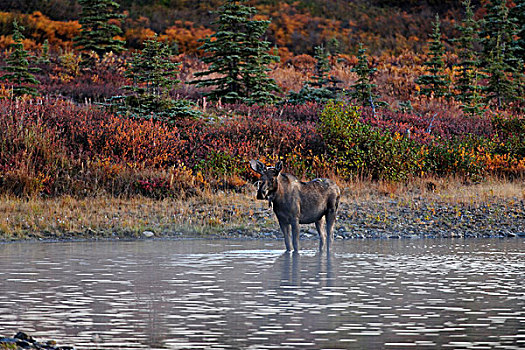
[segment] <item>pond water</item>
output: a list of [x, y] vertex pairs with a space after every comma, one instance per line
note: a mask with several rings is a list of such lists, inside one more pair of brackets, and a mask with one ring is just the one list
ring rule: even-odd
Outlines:
[[73, 345], [78, 349], [284, 349], [290, 348], [317, 349], [514, 349], [525, 348], [525, 239], [405, 240], [337, 241], [330, 255], [316, 253], [317, 241], [303, 241], [300, 254], [284, 253], [282, 240], [163, 240], [120, 242], [16, 243], [0, 245], [0, 336], [11, 336], [19, 330], [27, 332], [38, 340], [56, 339], [59, 345]]

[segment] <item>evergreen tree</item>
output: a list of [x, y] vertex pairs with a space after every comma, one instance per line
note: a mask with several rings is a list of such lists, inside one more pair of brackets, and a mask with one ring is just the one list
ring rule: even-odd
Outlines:
[[216, 33], [205, 39], [201, 48], [209, 55], [203, 58], [204, 62], [210, 64], [209, 70], [196, 73], [195, 77], [219, 76], [190, 82], [198, 87], [214, 87], [214, 91], [204, 94], [214, 100], [221, 100], [228, 103], [242, 102], [247, 103], [271, 103], [277, 100], [275, 94], [279, 89], [275, 81], [267, 76], [268, 64], [278, 61], [279, 57], [270, 53], [270, 42], [261, 39], [267, 29], [270, 22], [262, 20], [254, 20], [253, 16], [257, 13], [256, 8], [244, 5], [247, 0], [227, 0], [218, 10], [219, 18], [213, 23], [218, 26]]
[[265, 42], [261, 47], [261, 37], [263, 37], [270, 22], [268, 20], [264, 26], [258, 21], [251, 21], [247, 23], [247, 46], [254, 48], [253, 55], [247, 55], [244, 70], [244, 83], [248, 95], [243, 102], [250, 104], [264, 104], [277, 102], [278, 98], [274, 93], [280, 90], [276, 82], [268, 76], [269, 69], [268, 65], [279, 60], [277, 55], [270, 54], [270, 42]]
[[14, 43], [10, 45], [11, 51], [9, 56], [6, 60], [7, 65], [3, 68], [7, 73], [3, 75], [0, 79], [9, 82], [12, 86], [13, 96], [20, 96], [27, 95], [38, 96], [38, 92], [35, 86], [41, 83], [32, 75], [39, 69], [29, 66], [28, 53], [24, 48], [22, 40], [23, 41], [24, 37], [22, 32], [25, 28], [19, 25], [16, 20], [13, 23], [13, 37]]
[[517, 37], [518, 35], [517, 44], [519, 47], [516, 52], [516, 56], [523, 62], [525, 61], [525, 0], [514, 0], [516, 6], [511, 9], [511, 16], [516, 19], [517, 26]]
[[489, 75], [488, 84], [485, 88], [485, 98], [486, 102], [495, 101], [498, 108], [502, 108], [507, 103], [516, 99], [515, 90], [517, 89], [516, 82], [512, 77], [509, 71], [511, 70], [505, 60], [505, 56], [504, 45], [501, 44], [501, 35], [497, 35], [500, 39], [496, 41], [496, 45], [493, 51], [489, 53], [487, 65], [484, 71]]
[[509, 10], [505, 0], [493, 0], [485, 4], [486, 14], [482, 22], [480, 35], [483, 48], [482, 63], [485, 72], [489, 77], [488, 84], [485, 88], [485, 94], [487, 102], [494, 101], [499, 109], [510, 102], [522, 99], [521, 93], [523, 89], [522, 85], [523, 81], [522, 71], [523, 63], [515, 54], [519, 49], [517, 39], [518, 27], [516, 23], [516, 18], [509, 16]]
[[309, 85], [316, 88], [321, 88], [326, 86], [330, 81], [328, 73], [329, 73], [331, 69], [330, 60], [329, 62], [330, 53], [322, 46], [318, 46], [314, 48], [315, 53], [314, 57], [316, 60], [316, 65], [314, 71], [314, 75], [312, 76], [312, 80], [308, 82]]
[[340, 48], [341, 45], [338, 39], [334, 37], [330, 39], [327, 44], [327, 49], [332, 55], [336, 56], [341, 53]]
[[155, 38], [144, 41], [144, 49], [140, 52], [134, 53], [131, 59], [130, 64], [125, 73], [126, 77], [130, 78], [133, 83], [129, 86], [125, 86], [124, 89], [132, 93], [128, 96], [114, 98], [121, 101], [119, 107], [120, 112], [136, 118], [152, 118], [167, 122], [171, 122], [177, 119], [187, 117], [196, 117], [200, 114], [189, 101], [183, 100], [175, 100], [171, 98], [169, 93], [180, 81], [176, 77], [180, 63], [174, 63], [170, 60], [171, 52], [170, 47]]
[[482, 107], [478, 75], [479, 67], [480, 62], [478, 58], [479, 53], [475, 50], [475, 43], [479, 40], [476, 35], [479, 28], [478, 24], [474, 19], [474, 14], [472, 9], [470, 0], [467, 0], [462, 3], [465, 7], [465, 16], [461, 24], [457, 28], [461, 34], [459, 38], [454, 40], [458, 45], [458, 56], [459, 60], [458, 64], [460, 72], [456, 87], [459, 92], [455, 97], [458, 101], [462, 102], [462, 107], [463, 111], [469, 114], [481, 114]]
[[380, 97], [372, 92], [378, 86], [372, 83], [372, 76], [378, 70], [375, 68], [370, 68], [368, 58], [366, 54], [366, 49], [364, 48], [362, 43], [359, 44], [358, 59], [358, 64], [350, 70], [358, 75], [358, 81], [352, 86], [349, 96], [360, 103], [364, 106], [370, 106], [375, 111], [375, 106], [382, 106], [386, 104], [385, 102], [375, 101]]
[[464, 113], [472, 115], [481, 115], [486, 105], [483, 102], [482, 87], [477, 83], [479, 82], [478, 73], [475, 73], [473, 79], [476, 83], [472, 86], [472, 90], [470, 90], [470, 94], [469, 98], [462, 103], [461, 107]]
[[336, 85], [342, 82], [333, 76], [330, 76], [329, 73], [332, 68], [330, 63], [330, 59], [331, 55], [329, 51], [324, 48], [324, 46], [316, 46], [315, 49], [315, 54], [316, 64], [315, 68], [314, 75], [311, 80], [307, 82], [310, 86], [317, 88], [323, 89], [327, 89], [333, 96], [338, 94], [342, 90]]
[[444, 97], [448, 96], [447, 90], [448, 92], [449, 83], [448, 79], [444, 72], [445, 65], [444, 60], [444, 54], [445, 50], [441, 40], [440, 24], [439, 15], [437, 15], [433, 24], [433, 32], [431, 35], [431, 39], [429, 47], [429, 54], [430, 58], [428, 61], [423, 63], [428, 69], [428, 73], [417, 78], [415, 83], [421, 85], [420, 92], [424, 96]]
[[74, 38], [75, 46], [86, 52], [91, 51], [102, 57], [107, 52], [121, 53], [124, 49], [124, 41], [116, 39], [114, 37], [123, 33], [120, 27], [110, 22], [121, 19], [125, 16], [116, 12], [120, 6], [118, 3], [112, 0], [77, 0], [82, 7], [79, 22], [81, 25], [81, 31], [79, 36]]
[[126, 77], [133, 79], [133, 86], [128, 89], [140, 95], [148, 95], [162, 97], [166, 97], [170, 89], [181, 82], [176, 77], [180, 63], [175, 63], [170, 60], [171, 54], [169, 47], [161, 41], [160, 42], [156, 36], [145, 40], [142, 52], [135, 52], [132, 56], [129, 69], [126, 72]]
[[525, 0], [513, 0], [516, 6], [510, 9], [510, 14], [517, 26], [516, 32], [517, 34], [515, 42], [515, 51], [514, 53], [518, 60], [518, 67], [516, 77], [517, 92], [518, 100], [523, 102], [525, 94]]
[[287, 102], [294, 104], [303, 104], [309, 101], [324, 103], [331, 99], [336, 99], [342, 90], [336, 85], [341, 82], [328, 74], [331, 70], [330, 59], [330, 53], [322, 46], [318, 46], [314, 48], [316, 63], [314, 74], [309, 81], [306, 82], [299, 92], [290, 91], [287, 98]]
[[37, 63], [42, 64], [49, 64], [51, 63], [50, 59], [49, 50], [49, 43], [48, 39], [45, 39], [44, 44], [43, 42], [41, 53], [39, 57], [37, 59]]

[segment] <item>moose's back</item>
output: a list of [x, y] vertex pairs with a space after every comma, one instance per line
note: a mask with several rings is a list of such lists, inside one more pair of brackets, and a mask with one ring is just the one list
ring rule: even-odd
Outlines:
[[301, 224], [308, 224], [319, 220], [331, 210], [336, 211], [338, 207], [340, 198], [340, 191], [338, 186], [331, 179], [315, 179], [309, 182], [300, 182], [299, 199], [300, 197], [300, 216], [299, 220]]

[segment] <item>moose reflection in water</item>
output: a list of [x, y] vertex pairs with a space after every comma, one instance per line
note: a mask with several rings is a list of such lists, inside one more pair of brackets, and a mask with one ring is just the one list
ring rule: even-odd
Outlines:
[[268, 167], [258, 160], [251, 160], [250, 164], [253, 170], [261, 175], [257, 193], [257, 199], [267, 200], [273, 208], [284, 236], [286, 250], [290, 251], [293, 246], [294, 251], [299, 251], [299, 224], [306, 224], [315, 223], [320, 239], [319, 249], [322, 250], [326, 244], [328, 251], [333, 243], [333, 230], [340, 198], [340, 188], [330, 179], [316, 179], [309, 182], [301, 182], [293, 175], [281, 173], [283, 166], [282, 162], [278, 162], [274, 167]]
[[[335, 286], [336, 277], [334, 269], [332, 267], [334, 257], [333, 254], [322, 254], [319, 251], [317, 254], [303, 253], [295, 252], [292, 253], [286, 252], [277, 258], [269, 272], [274, 273], [280, 271], [280, 279], [276, 280], [274, 279], [273, 283], [277, 283], [279, 287], [285, 287], [293, 286], [298, 287], [312, 285], [311, 282], [316, 281], [317, 288], [313, 291], [312, 298], [318, 296], [318, 288], [323, 287], [329, 288]], [[307, 274], [304, 270], [305, 264], [311, 268]], [[273, 280], [269, 275], [267, 281]]]

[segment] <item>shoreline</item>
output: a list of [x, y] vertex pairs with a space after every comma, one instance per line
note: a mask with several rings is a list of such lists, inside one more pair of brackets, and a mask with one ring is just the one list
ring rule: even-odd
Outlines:
[[[101, 197], [78, 199], [67, 197], [48, 199], [24, 199], [4, 197], [0, 204], [0, 242], [25, 241], [47, 242], [64, 241], [206, 238], [219, 239], [236, 238], [259, 239], [283, 239], [274, 214], [265, 201], [256, 201], [251, 189], [240, 192], [206, 192], [190, 198], [154, 200], [147, 198], [121, 198]], [[425, 191], [425, 186], [420, 184], [411, 188], [382, 184], [359, 183], [346, 186], [341, 202], [334, 231], [335, 239], [387, 239], [498, 237], [525, 237], [525, 194], [524, 185], [505, 182], [471, 185], [453, 185], [446, 187], [441, 184], [438, 191]], [[314, 225], [301, 225], [301, 239], [317, 239], [318, 235]]]
[[[217, 235], [200, 235], [198, 236], [168, 236], [147, 238], [141, 237], [126, 237], [104, 238], [75, 238], [53, 239], [38, 239], [0, 240], [0, 245], [5, 245], [23, 243], [32, 243], [36, 244], [43, 243], [49, 244], [58, 243], [79, 243], [102, 242], [121, 242], [154, 241], [174, 241], [197, 240], [214, 240], [249, 241], [255, 240], [278, 241], [282, 241], [282, 236], [269, 237], [261, 236], [255, 237], [247, 235], [237, 235], [233, 236]], [[516, 240], [525, 239], [525, 233], [520, 233], [506, 236], [500, 235], [466, 236], [462, 237], [422, 235], [404, 236], [387, 236], [348, 238], [335, 237], [335, 242], [343, 240], [348, 241], [365, 241], [388, 240], [456, 240], [501, 239]], [[302, 231], [300, 242], [309, 241], [318, 241], [318, 237], [304, 236]]]

